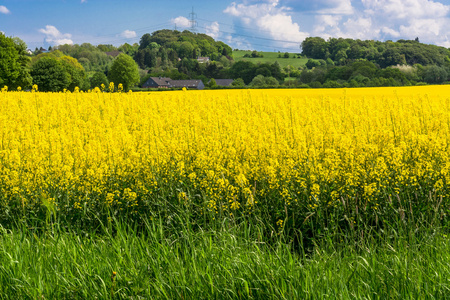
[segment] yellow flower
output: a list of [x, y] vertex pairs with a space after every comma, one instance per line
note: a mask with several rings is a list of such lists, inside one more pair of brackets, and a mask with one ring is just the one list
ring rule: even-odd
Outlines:
[[276, 223], [279, 228], [282, 228], [283, 227], [284, 221], [280, 219], [276, 222]]

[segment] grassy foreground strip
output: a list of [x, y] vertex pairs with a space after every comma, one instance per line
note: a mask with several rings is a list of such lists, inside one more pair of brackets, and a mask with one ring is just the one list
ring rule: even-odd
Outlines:
[[107, 232], [100, 234], [54, 229], [41, 234], [28, 229], [0, 230], [0, 299], [389, 299], [441, 299], [450, 295], [450, 239], [445, 235], [437, 232], [422, 234], [390, 231], [383, 233], [375, 239], [344, 240], [336, 246], [326, 240], [311, 251], [293, 251], [289, 245], [280, 240], [270, 245], [258, 241], [258, 229], [247, 224], [230, 226], [225, 224], [217, 230], [196, 231], [186, 228], [171, 232], [164, 232], [161, 222], [153, 222], [138, 234], [130, 228], [119, 225], [113, 235]]

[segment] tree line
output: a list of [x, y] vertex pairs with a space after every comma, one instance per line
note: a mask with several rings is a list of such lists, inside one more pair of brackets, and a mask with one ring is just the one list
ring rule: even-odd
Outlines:
[[[301, 44], [302, 52], [295, 55], [309, 58], [305, 66], [297, 67], [289, 66], [282, 68], [277, 62], [255, 63], [248, 61], [234, 61], [231, 47], [204, 34], [187, 31], [159, 30], [152, 33], [147, 33], [142, 36], [139, 42], [132, 45], [126, 43], [118, 47], [111, 45], [92, 45], [88, 43], [56, 46], [49, 52], [31, 56], [26, 53], [26, 44], [18, 38], [9, 38], [0, 32], [0, 45], [2, 54], [0, 58], [0, 86], [6, 85], [13, 89], [18, 87], [29, 88], [36, 83], [41, 91], [51, 91], [74, 90], [76, 86], [83, 90], [103, 86], [108, 86], [110, 81], [123, 84], [125, 89], [141, 85], [151, 76], [169, 77], [173, 79], [201, 79], [208, 87], [215, 87], [213, 79], [235, 79], [234, 87], [276, 87], [280, 86], [303, 87], [337, 87], [390, 86], [428, 84], [439, 84], [449, 80], [450, 72], [450, 52], [447, 48], [419, 43], [418, 39], [380, 42], [337, 38], [323, 39], [319, 37], [306, 38]], [[252, 51], [248, 58], [262, 57], [257, 51]]]
[[396, 42], [388, 41], [384, 42], [369, 40], [365, 41], [339, 38], [331, 38], [326, 41], [319, 37], [309, 37], [302, 42], [302, 54], [310, 58], [298, 77], [297, 83], [307, 85], [311, 87], [342, 87], [377, 86], [396, 86], [426, 84], [440, 84], [450, 80], [450, 50], [444, 47], [419, 43], [418, 37], [414, 40], [400, 40]]
[[326, 60], [329, 59], [339, 65], [343, 65], [350, 61], [359, 60], [365, 60], [370, 61], [378, 65], [382, 68], [398, 65], [411, 65], [420, 64], [424, 66], [428, 65], [447, 66], [450, 62], [449, 56], [450, 50], [444, 47], [420, 43], [418, 37], [414, 40], [398, 40], [397, 42], [389, 41], [383, 42], [371, 40], [358, 40], [339, 38], [331, 38], [326, 41], [322, 38], [318, 37], [308, 37], [301, 43], [302, 53], [309, 58]]

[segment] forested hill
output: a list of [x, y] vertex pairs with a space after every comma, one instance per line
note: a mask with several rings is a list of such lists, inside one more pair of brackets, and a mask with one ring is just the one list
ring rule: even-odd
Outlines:
[[450, 64], [450, 50], [439, 46], [420, 43], [418, 37], [414, 40], [399, 40], [396, 42], [388, 41], [384, 42], [369, 40], [358, 40], [339, 38], [331, 38], [327, 41], [319, 37], [308, 37], [301, 43], [303, 54], [310, 58], [327, 60], [330, 59], [336, 63], [342, 65], [346, 64], [348, 61], [361, 59], [373, 62], [384, 68], [397, 65], [410, 65], [419, 64], [424, 66], [429, 65], [445, 66]]
[[139, 48], [135, 54], [135, 59], [141, 68], [152, 68], [159, 64], [156, 61], [161, 60], [163, 65], [170, 63], [177, 64], [178, 59], [196, 59], [199, 57], [207, 57], [213, 61], [219, 60], [223, 56], [230, 59], [232, 55], [232, 51], [231, 47], [220, 41], [216, 41], [211, 37], [205, 34], [191, 32], [186, 30], [182, 32], [174, 30], [160, 30], [149, 34], [145, 34], [140, 38]]

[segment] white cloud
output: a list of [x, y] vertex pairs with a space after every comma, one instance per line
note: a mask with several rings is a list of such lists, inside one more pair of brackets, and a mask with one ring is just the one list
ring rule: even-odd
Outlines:
[[373, 26], [372, 19], [369, 17], [357, 17], [355, 18], [349, 18], [343, 25], [343, 29], [345, 33], [345, 37], [360, 39], [377, 39], [381, 30]]
[[0, 13], [5, 14], [10, 14], [10, 12], [8, 8], [4, 6], [0, 5]]
[[385, 18], [390, 17], [397, 19], [428, 18], [439, 18], [444, 17], [450, 12], [450, 7], [439, 2], [428, 0], [361, 0], [368, 13], [383, 14]]
[[121, 35], [122, 37], [130, 39], [131, 38], [135, 38], [137, 35], [135, 31], [127, 30], [126, 30], [122, 32]]
[[354, 13], [354, 9], [351, 3], [351, 0], [328, 0], [326, 4], [327, 6], [328, 7], [319, 10], [318, 12], [319, 14], [338, 15], [349, 15]]
[[81, 0], [81, 3], [83, 3], [87, 2], [87, 0]]
[[422, 42], [433, 43], [444, 46], [449, 44], [448, 38], [446, 34], [447, 30], [450, 26], [450, 5], [446, 5], [436, 0], [368, 0], [351, 1], [347, 0], [343, 1], [335, 0], [319, 0], [324, 8], [314, 10], [313, 35], [326, 38], [331, 37], [339, 37], [359, 39], [376, 39], [381, 40], [394, 39], [413, 39], [418, 36]]
[[400, 29], [400, 35], [405, 36], [440, 36], [444, 24], [435, 19], [420, 19], [406, 26], [401, 24]]
[[240, 17], [252, 19], [256, 19], [262, 15], [279, 13], [285, 10], [290, 10], [285, 7], [277, 7], [279, 2], [278, 0], [271, 0], [266, 3], [262, 3], [250, 5], [246, 5], [245, 3], [238, 4], [234, 2], [223, 11], [226, 13], [236, 17]]
[[[288, 13], [292, 10], [288, 7], [280, 6], [279, 0], [268, 0], [264, 2], [256, 4], [252, 4], [248, 1], [238, 4], [234, 2], [224, 10], [224, 12], [237, 18], [246, 25], [254, 27], [268, 33], [269, 37], [275, 40], [290, 41], [299, 43], [305, 39], [309, 34], [300, 30], [300, 26], [292, 20], [292, 16]], [[286, 47], [292, 47], [293, 43], [280, 42], [280, 44]]]
[[239, 49], [244, 50], [254, 50], [254, 49], [247, 39], [246, 39], [242, 37], [235, 37], [231, 35], [227, 35], [229, 36], [226, 36], [225, 40], [228, 45], [233, 45]]
[[390, 36], [396, 38], [400, 37], [400, 32], [391, 28], [384, 26], [385, 27], [381, 27], [380, 32], [386, 36]]
[[430, 0], [361, 0], [364, 7], [364, 13], [373, 19], [372, 29], [377, 30], [384, 35], [384, 39], [413, 39], [418, 36], [422, 42], [433, 43], [444, 46], [448, 43], [448, 39], [445, 33], [450, 25], [450, 21], [448, 15], [450, 12], [450, 5], [445, 5], [439, 2]]
[[65, 33], [67, 34], [63, 34], [54, 26], [50, 25], [46, 25], [44, 29], [39, 29], [39, 33], [40, 32], [46, 35], [45, 40], [46, 42], [54, 45], [73, 44], [73, 42], [71, 39], [71, 34]]
[[320, 15], [316, 17], [316, 25], [313, 32], [315, 36], [320, 36], [324, 38], [336, 37], [360, 39], [375, 39], [379, 38], [380, 34], [380, 29], [374, 28], [372, 20], [370, 17], [350, 17], [345, 19], [341, 16], [333, 15]]
[[181, 16], [178, 17], [174, 19], [171, 19], [171, 22], [177, 26], [182, 27], [191, 27], [190, 20], [185, 17]]
[[[279, 40], [283, 40], [295, 42], [302, 42], [309, 34], [300, 31], [300, 26], [292, 20], [291, 16], [286, 15], [282, 14], [271, 15], [267, 14], [256, 21], [259, 27], [269, 32], [272, 38]], [[292, 46], [292, 43], [289, 43], [285, 46]]]
[[210, 25], [206, 26], [206, 34], [210, 36], [215, 39], [217, 39], [219, 37], [220, 31], [220, 27], [218, 22], [214, 22]]
[[339, 36], [338, 37], [344, 36], [343, 35], [340, 28], [339, 28], [342, 17], [337, 15], [319, 15], [315, 17], [316, 24], [313, 31], [313, 35], [316, 36], [320, 36], [326, 38]]

